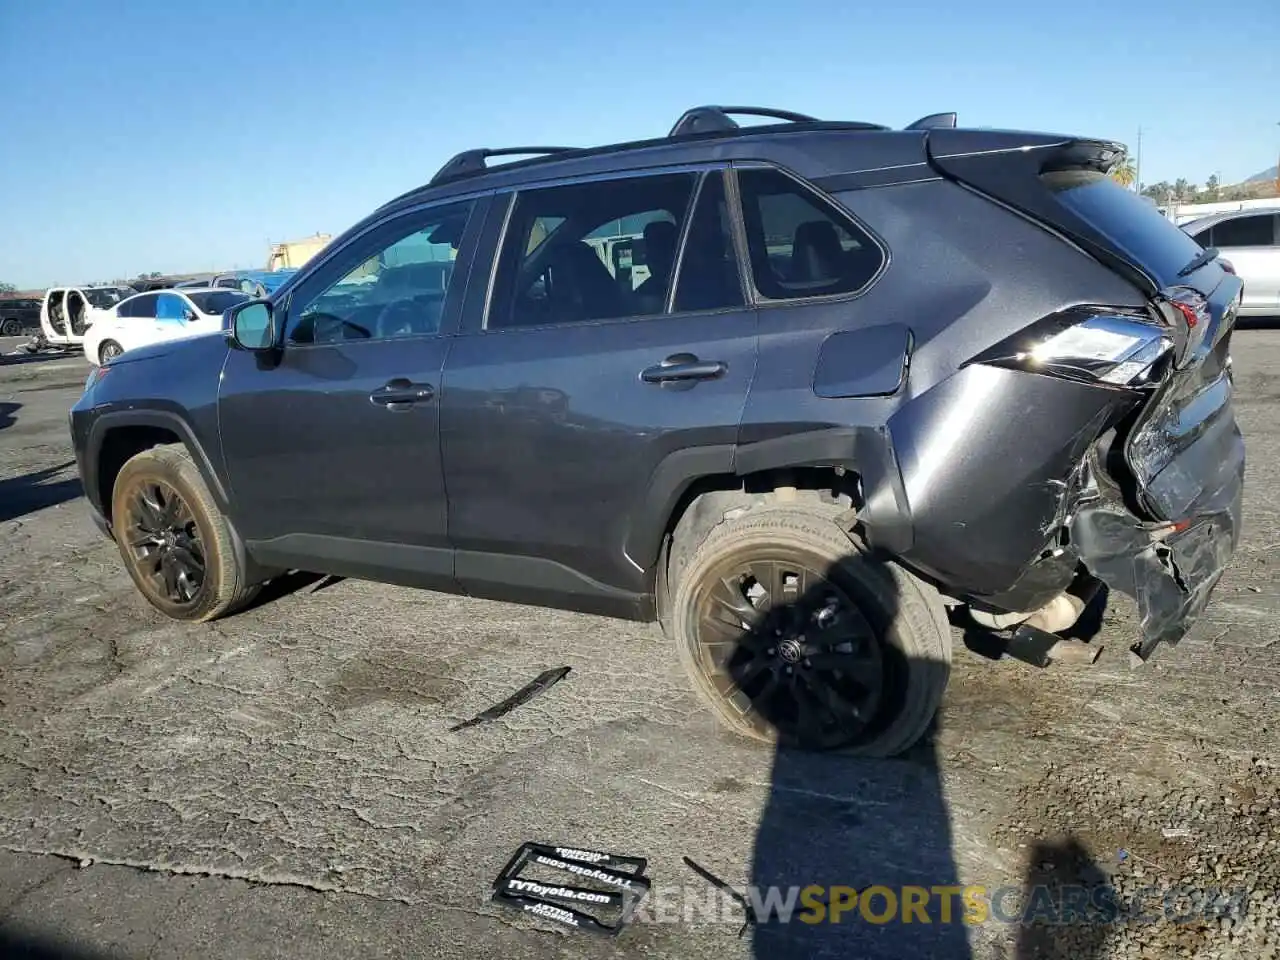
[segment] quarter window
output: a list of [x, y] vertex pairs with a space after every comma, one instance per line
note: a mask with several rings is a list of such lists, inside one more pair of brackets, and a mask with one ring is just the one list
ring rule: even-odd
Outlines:
[[676, 262], [679, 240], [696, 180], [696, 174], [676, 174], [603, 181], [526, 191], [517, 195], [498, 264], [495, 289], [486, 324], [491, 329], [562, 324], [663, 314]]
[[[351, 340], [390, 339], [438, 334], [458, 250], [471, 215], [472, 203], [465, 202], [402, 218], [353, 243], [300, 290], [290, 307], [288, 340], [297, 343], [330, 343]], [[326, 285], [322, 277], [336, 274]]]
[[783, 300], [853, 293], [867, 284], [879, 270], [884, 259], [877, 244], [844, 214], [790, 177], [774, 170], [750, 169], [738, 173], [752, 274], [757, 291], [766, 299]]

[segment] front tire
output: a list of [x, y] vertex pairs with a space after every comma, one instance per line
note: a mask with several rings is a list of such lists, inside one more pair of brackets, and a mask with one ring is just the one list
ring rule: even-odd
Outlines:
[[0, 335], [9, 336], [18, 336], [22, 334], [23, 330], [23, 325], [21, 321], [15, 318], [11, 318], [4, 321], [0, 326]]
[[700, 695], [728, 728], [753, 739], [811, 750], [837, 749], [860, 756], [887, 757], [904, 753], [925, 734], [940, 705], [950, 671], [951, 640], [944, 607], [936, 591], [902, 569], [863, 554], [845, 532], [820, 513], [792, 507], [765, 506], [717, 524], [676, 575], [671, 607], [672, 632], [682, 661]]
[[116, 479], [112, 499], [112, 520], [116, 542], [127, 570], [137, 589], [151, 605], [171, 619], [204, 622], [226, 615], [250, 602], [261, 587], [246, 583], [245, 571], [237, 558], [230, 530], [185, 447], [179, 444], [152, 447], [126, 461]]
[[123, 348], [118, 342], [109, 339], [102, 342], [99, 348], [99, 359], [102, 364], [106, 364], [111, 360], [119, 356], [124, 352]]

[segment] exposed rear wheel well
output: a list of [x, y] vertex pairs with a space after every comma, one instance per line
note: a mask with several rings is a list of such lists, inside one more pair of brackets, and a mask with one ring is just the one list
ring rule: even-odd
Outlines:
[[106, 433], [97, 460], [97, 483], [100, 502], [106, 519], [110, 522], [114, 487], [116, 479], [123, 465], [134, 455], [155, 446], [182, 442], [180, 437], [172, 431], [163, 428], [150, 426], [130, 426], [112, 429]]
[[684, 490], [667, 520], [654, 577], [654, 585], [658, 615], [664, 626], [669, 596], [669, 572], [680, 568], [715, 526], [729, 515], [761, 505], [793, 501], [836, 518], [847, 514], [852, 528], [852, 511], [862, 505], [860, 479], [855, 472], [833, 467], [799, 467], [773, 469], [745, 475], [723, 474], [698, 478]]

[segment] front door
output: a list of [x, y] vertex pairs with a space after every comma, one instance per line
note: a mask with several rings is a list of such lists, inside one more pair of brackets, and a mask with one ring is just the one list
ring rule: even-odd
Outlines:
[[[450, 352], [446, 368], [442, 431], [457, 579], [470, 592], [626, 615], [637, 613], [661, 541], [665, 492], [678, 497], [677, 481], [696, 456], [710, 473], [731, 471], [741, 415], [755, 367], [755, 312], [746, 306], [728, 216], [722, 172], [653, 174], [529, 190], [518, 194], [503, 241], [487, 311], [480, 304]], [[646, 269], [621, 270], [610, 250], [627, 236]]]
[[466, 201], [417, 209], [377, 223], [324, 255], [275, 310], [283, 319], [283, 349], [275, 366], [237, 349], [229, 352], [219, 396], [219, 421], [237, 520], [252, 552], [265, 564], [429, 586], [453, 583], [439, 437], [441, 374], [448, 334], [455, 324], [465, 274], [461, 271], [471, 254], [475, 202]]

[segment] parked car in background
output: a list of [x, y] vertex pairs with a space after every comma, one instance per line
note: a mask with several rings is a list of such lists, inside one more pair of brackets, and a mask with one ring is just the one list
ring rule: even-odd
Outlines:
[[1280, 316], [1280, 205], [1273, 209], [1253, 209], [1212, 215], [1183, 224], [1181, 228], [1205, 248], [1215, 247], [1243, 282], [1243, 297], [1240, 313], [1242, 317]]
[[19, 336], [27, 332], [34, 332], [40, 328], [41, 299], [32, 298], [12, 298], [0, 300], [0, 335], [9, 336]]
[[46, 292], [40, 311], [40, 323], [41, 331], [47, 343], [54, 346], [73, 347], [81, 345], [87, 331], [100, 316], [134, 292], [131, 287], [109, 286], [87, 286], [83, 287], [54, 287]]
[[123, 300], [97, 318], [84, 337], [83, 346], [86, 358], [93, 364], [105, 363], [132, 349], [145, 345], [221, 331], [223, 311], [251, 298], [237, 290], [204, 287], [141, 293]]

